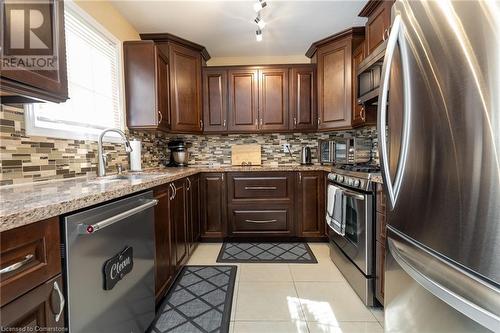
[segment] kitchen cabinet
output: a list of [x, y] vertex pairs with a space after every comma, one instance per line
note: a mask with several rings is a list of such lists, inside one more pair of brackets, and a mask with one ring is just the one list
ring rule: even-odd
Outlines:
[[194, 252], [200, 238], [200, 216], [199, 212], [200, 204], [200, 198], [199, 193], [200, 185], [199, 176], [195, 175], [186, 178], [187, 186], [186, 190], [188, 199], [187, 205], [188, 223], [188, 248], [190, 256]]
[[0, 288], [0, 306], [3, 306], [16, 298], [46, 281], [61, 272], [60, 235], [58, 218], [55, 217], [32, 224], [16, 228], [0, 233], [0, 268], [5, 269], [8, 267], [18, 267], [8, 272], [1, 273]]
[[229, 102], [228, 111], [228, 130], [231, 132], [254, 132], [258, 130], [258, 70], [254, 69], [230, 69], [228, 72], [229, 85], [228, 98]]
[[201, 55], [199, 52], [175, 43], [169, 43], [170, 77], [171, 110], [172, 124], [172, 130], [176, 132], [184, 132], [188, 133], [201, 132], [203, 128], [202, 116], [201, 73]]
[[318, 106], [318, 129], [321, 131], [351, 128], [352, 126], [353, 100], [354, 96], [353, 89], [353, 83], [356, 79], [356, 73], [353, 69], [353, 51], [363, 42], [364, 36], [364, 29], [359, 27], [346, 30], [317, 42], [312, 45], [306, 54], [314, 60], [317, 64]]
[[295, 66], [290, 69], [290, 89], [289, 120], [289, 128], [293, 131], [313, 131], [317, 129], [316, 89], [316, 71], [314, 66], [309, 65], [305, 66]]
[[39, 286], [1, 308], [0, 326], [7, 331], [11, 328], [18, 332], [34, 332], [46, 329], [52, 331], [61, 332], [65, 330], [64, 307], [63, 285], [61, 273], [53, 278], [45, 282]]
[[154, 129], [164, 131], [168, 131], [171, 129], [169, 80], [169, 65], [168, 56], [166, 52], [152, 41], [132, 41], [124, 43], [124, 66], [127, 114], [127, 125], [129, 129]]
[[232, 172], [227, 174], [228, 182], [228, 237], [271, 237], [286, 236], [290, 237], [294, 236], [295, 231], [294, 224], [294, 210], [293, 206], [294, 198], [294, 172]]
[[170, 208], [171, 217], [174, 233], [173, 240], [173, 245], [175, 249], [175, 262], [176, 271], [180, 270], [187, 260], [189, 255], [188, 244], [188, 237], [187, 202], [187, 187], [185, 179], [181, 179], [171, 183], [173, 187], [173, 191]]
[[201, 240], [220, 240], [225, 236], [227, 220], [227, 209], [226, 190], [225, 173], [204, 173], [200, 175], [200, 206]]
[[391, 10], [394, 0], [386, 0], [382, 1], [378, 0], [370, 0], [357, 16], [368, 18], [365, 28], [365, 33], [366, 37], [365, 42], [367, 56], [371, 54], [388, 38], [390, 30], [391, 20]]
[[141, 34], [142, 41], [130, 41], [124, 42], [124, 63], [127, 115], [127, 124], [130, 129], [149, 130], [157, 130], [176, 133], [201, 133], [203, 128], [202, 111], [202, 84], [201, 69], [205, 61], [210, 58], [204, 47], [170, 34]]
[[175, 266], [174, 264], [175, 250], [172, 245], [173, 227], [172, 229], [170, 210], [170, 203], [173, 193], [173, 191], [171, 187], [166, 184], [155, 189], [154, 194], [158, 202], [155, 208], [155, 289], [156, 303], [159, 302], [172, 282], [175, 275]]
[[280, 68], [272, 67], [259, 70], [259, 130], [264, 131], [284, 131], [288, 130], [288, 120], [289, 116], [288, 101], [288, 92], [289, 88], [288, 83], [288, 68], [286, 67]]
[[358, 84], [357, 69], [359, 65], [363, 60], [365, 56], [365, 44], [361, 43], [353, 52], [352, 61], [353, 84], [352, 107], [352, 126], [357, 127], [365, 125], [369, 123], [376, 123], [376, 116], [374, 120], [372, 115], [376, 115], [376, 112], [369, 112], [367, 113], [364, 105], [358, 103]]
[[297, 172], [296, 189], [296, 215], [297, 235], [300, 237], [309, 237], [320, 238], [326, 236], [325, 209], [325, 173], [322, 171], [309, 171], [305, 172]]
[[375, 252], [376, 250], [375, 259], [376, 270], [375, 289], [375, 295], [378, 301], [383, 305], [384, 303], [384, 293], [385, 271], [386, 235], [386, 198], [382, 184], [377, 184], [376, 193], [376, 239]]
[[[0, 95], [3, 103], [26, 103], [40, 101], [47, 101], [59, 103], [68, 100], [68, 91], [65, 36], [64, 7], [64, 2], [61, 0], [50, 0], [38, 5], [37, 10], [40, 6], [47, 7], [47, 12], [51, 13], [50, 17], [44, 19], [50, 20], [51, 32], [57, 35], [52, 40], [58, 41], [49, 46], [47, 55], [50, 56], [54, 55], [57, 60], [53, 69], [47, 70], [33, 70], [22, 68], [11, 69], [12, 67], [7, 68], [3, 61], [0, 65]], [[16, 3], [5, 4], [1, 3], [6, 16], [9, 6], [16, 6], [16, 10], [25, 7], [27, 11], [33, 4], [28, 2], [23, 4]], [[2, 31], [8, 31], [7, 24], [8, 20], [2, 20]], [[9, 52], [8, 44], [2, 45], [3, 53], [7, 55]], [[27, 50], [26, 56], [39, 55], [40, 49], [36, 49], [36, 55]], [[17, 55], [20, 50], [15, 50]], [[43, 35], [42, 39], [47, 36]]]
[[203, 108], [204, 130], [205, 133], [216, 132], [222, 132], [226, 131], [228, 127], [227, 124], [228, 117], [227, 110], [227, 104], [228, 100], [227, 95], [227, 71], [224, 69], [215, 69], [205, 68], [203, 71]]

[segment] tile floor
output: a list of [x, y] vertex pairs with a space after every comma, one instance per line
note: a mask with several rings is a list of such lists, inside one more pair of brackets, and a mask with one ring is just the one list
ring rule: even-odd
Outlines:
[[[383, 310], [376, 308], [366, 308], [330, 259], [328, 245], [319, 243], [309, 243], [318, 261], [318, 264], [236, 264], [238, 268], [232, 306], [230, 333], [290, 333], [294, 332], [327, 333], [383, 333]], [[188, 263], [190, 265], [214, 265], [222, 244], [204, 244], [199, 245]]]

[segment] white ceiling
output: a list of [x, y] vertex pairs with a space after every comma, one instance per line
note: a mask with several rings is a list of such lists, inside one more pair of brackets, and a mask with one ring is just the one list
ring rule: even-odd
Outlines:
[[252, 5], [257, 1], [207, 1], [148, 1], [129, 0], [125, 1], [112, 1], [113, 5], [140, 33], [153, 32], [168, 32], [205, 46], [212, 57], [282, 56], [304, 54], [312, 42], [353, 26], [363, 26], [366, 19], [356, 17], [367, 0], [333, 1], [267, 1], [267, 6], [262, 11], [263, 18], [267, 24], [263, 32], [264, 41], [257, 43], [255, 39], [256, 24], [252, 21], [256, 15]]

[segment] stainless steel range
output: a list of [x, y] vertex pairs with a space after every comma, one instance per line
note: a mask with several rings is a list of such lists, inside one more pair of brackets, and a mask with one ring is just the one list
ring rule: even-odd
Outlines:
[[372, 181], [373, 176], [379, 175], [380, 167], [370, 164], [362, 165], [345, 165], [334, 167], [328, 176], [329, 182], [327, 193], [327, 205], [326, 222], [330, 228], [330, 257], [365, 304], [370, 306], [375, 304], [374, 291], [375, 268], [374, 263], [374, 238], [375, 222], [374, 218], [375, 196], [375, 185]]

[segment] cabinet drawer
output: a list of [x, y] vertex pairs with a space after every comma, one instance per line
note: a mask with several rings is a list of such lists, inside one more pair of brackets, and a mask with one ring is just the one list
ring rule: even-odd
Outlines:
[[62, 279], [61, 274], [41, 285], [10, 303], [4, 306], [0, 309], [2, 314], [0, 321], [2, 329], [5, 328], [16, 328], [18, 332], [37, 332], [37, 327], [43, 331], [53, 329], [54, 332], [63, 332], [65, 327], [64, 316], [64, 303]]
[[290, 176], [286, 174], [280, 174], [276, 175], [230, 175], [230, 197], [232, 200], [261, 199], [272, 200], [289, 199], [291, 196], [290, 190], [291, 192]]
[[0, 269], [3, 271], [0, 276], [1, 280], [0, 285], [0, 305], [2, 306], [46, 281], [57, 274], [61, 272], [59, 224], [58, 217], [49, 219], [3, 232], [0, 235]]
[[281, 233], [290, 231], [290, 213], [288, 209], [284, 208], [282, 209], [257, 210], [233, 209], [231, 213], [232, 234], [245, 233], [270, 233], [277, 232]]

